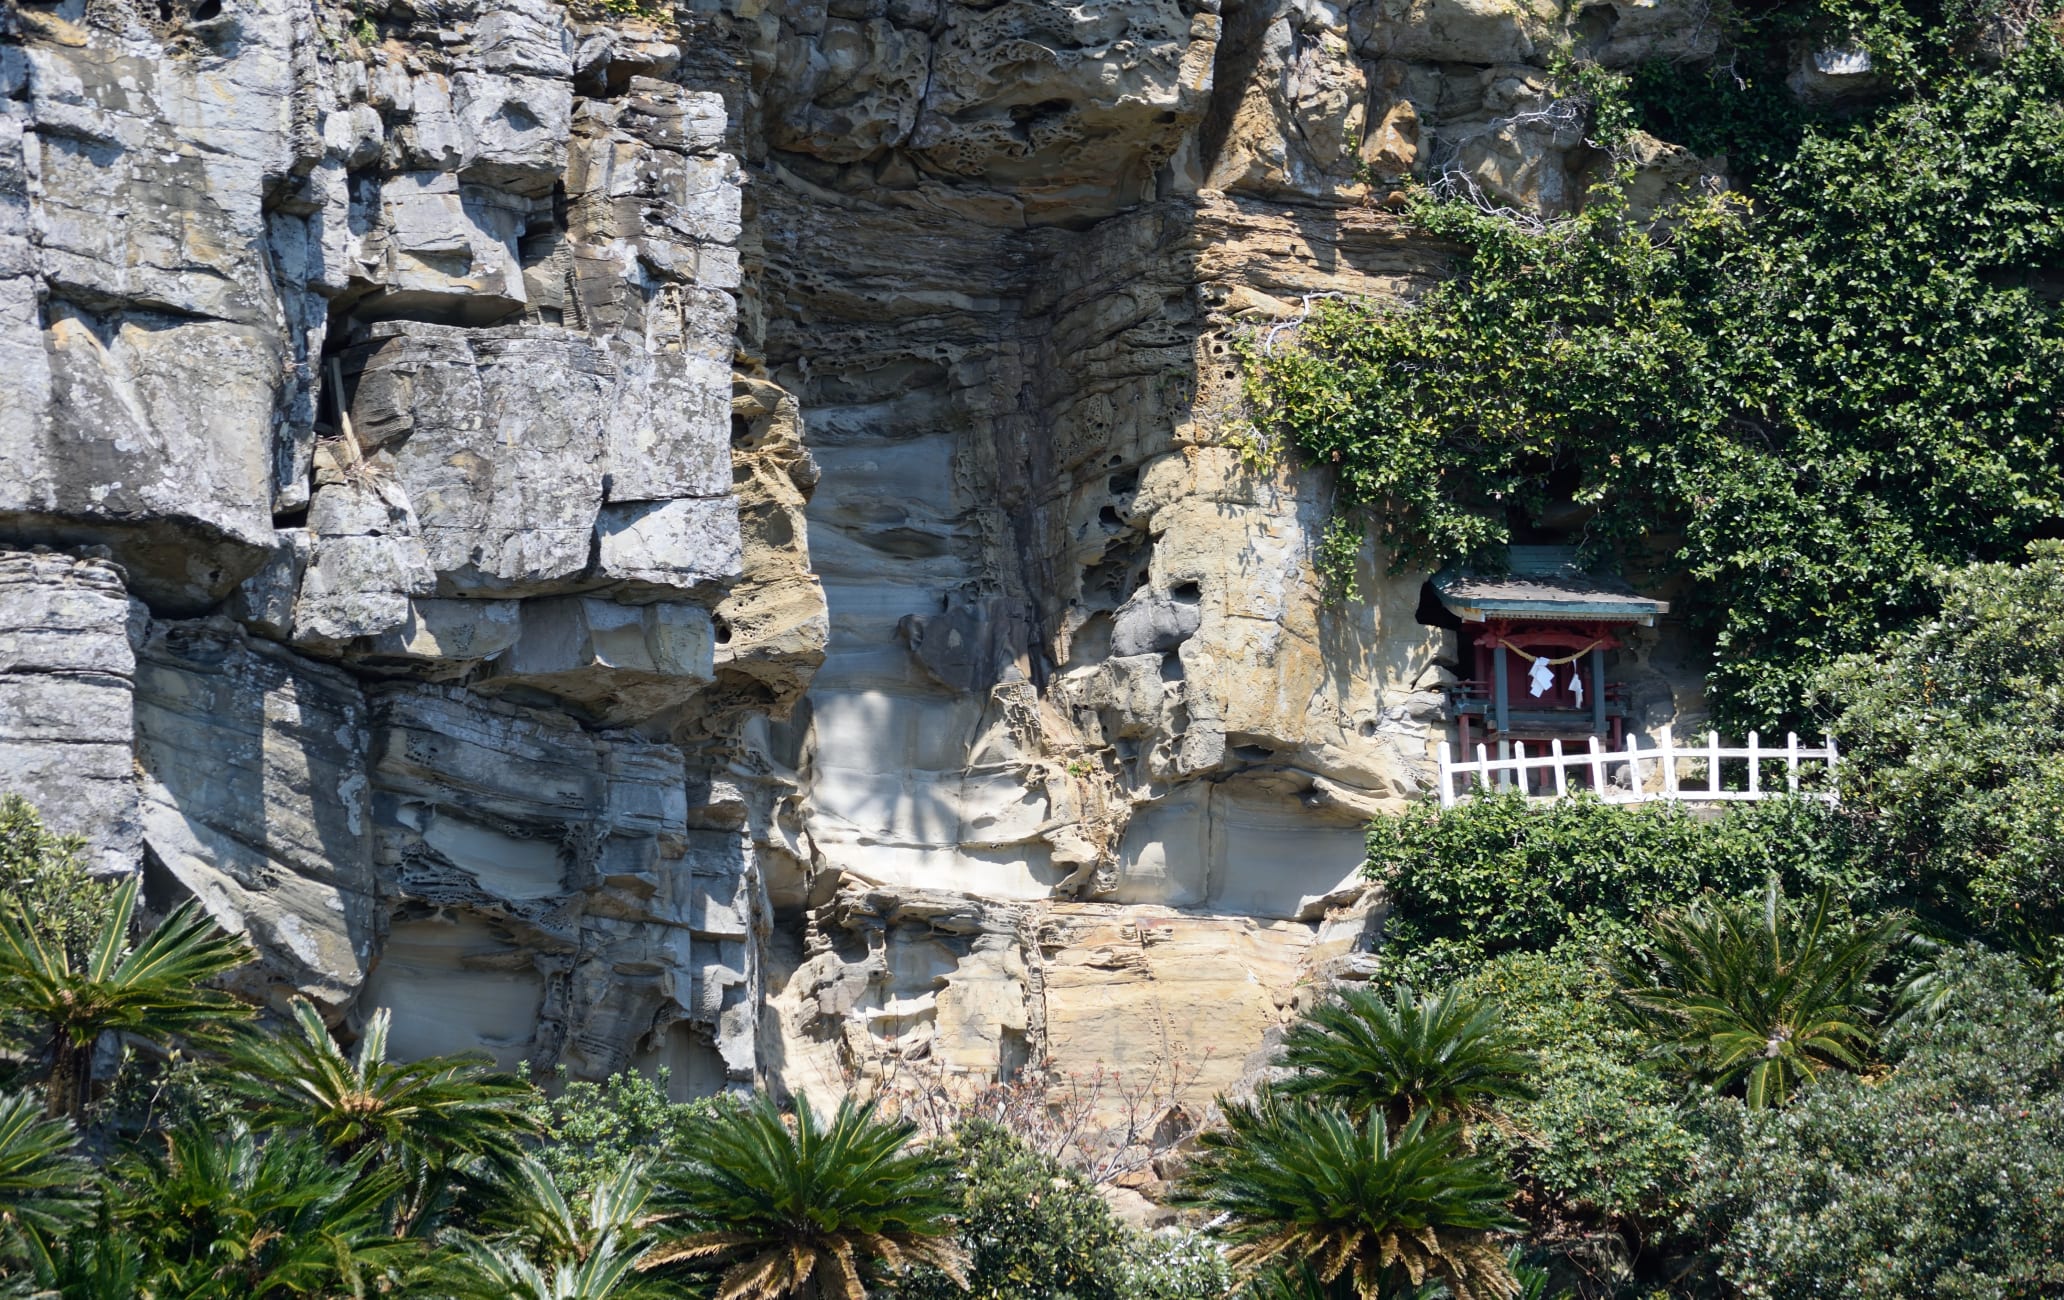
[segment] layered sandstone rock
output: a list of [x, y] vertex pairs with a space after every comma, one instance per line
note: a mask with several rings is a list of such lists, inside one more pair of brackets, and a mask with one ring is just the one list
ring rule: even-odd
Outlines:
[[[1198, 1088], [1227, 1087], [1310, 982], [1356, 971], [1381, 922], [1355, 877], [1366, 818], [1424, 793], [1438, 718], [1439, 633], [1417, 622], [1421, 580], [1368, 553], [1360, 603], [1325, 602], [1309, 554], [1328, 513], [1325, 477], [1243, 455], [1236, 336], [1289, 328], [1317, 295], [1412, 296], [1448, 258], [1378, 202], [1408, 178], [1539, 219], [1574, 207], [1603, 159], [1548, 66], [1564, 50], [1616, 66], [1709, 53], [1716, 39], [1695, 0], [1604, 0], [1572, 10], [1531, 0], [1137, 0], [1075, 8], [1042, 0], [707, 0], [662, 23], [594, 23], [550, 0], [52, 0], [0, 13], [0, 543], [0, 782], [34, 796], [110, 870], [146, 869], [157, 899], [193, 893], [264, 952], [253, 995], [313, 997], [346, 1030], [386, 1006], [405, 1053], [475, 1045], [505, 1061], [589, 1075], [666, 1064], [683, 1090], [748, 1083], [830, 1093], [913, 1060], [975, 1075], [1191, 1066]], [[1717, 180], [1714, 164], [1646, 138], [1630, 146], [1650, 207]], [[1696, 704], [1665, 640], [1628, 655], [1650, 726]]]

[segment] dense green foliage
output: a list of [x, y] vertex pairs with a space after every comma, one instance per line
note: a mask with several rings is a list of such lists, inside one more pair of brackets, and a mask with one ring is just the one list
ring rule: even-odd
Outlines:
[[1531, 1045], [1538, 1066], [1530, 1078], [1537, 1095], [1503, 1106], [1510, 1123], [1480, 1129], [1486, 1143], [1505, 1151], [1532, 1201], [1552, 1216], [1617, 1223], [1664, 1223], [1685, 1206], [1687, 1167], [1699, 1143], [1680, 1112], [1683, 1089], [1650, 1066], [1651, 1043], [1615, 1009], [1615, 984], [1600, 966], [1585, 963], [1565, 953], [1514, 953], [1488, 963], [1466, 980], [1466, 988], [1497, 1001], [1511, 1033]]
[[1614, 805], [1579, 797], [1538, 810], [1517, 793], [1473, 800], [1444, 811], [1427, 802], [1371, 824], [1368, 873], [1384, 886], [1395, 912], [1384, 933], [1386, 967], [1415, 978], [1451, 976], [1505, 953], [1547, 951], [1567, 942], [1594, 954], [1633, 935], [1650, 914], [1687, 903], [1705, 889], [1733, 895], [1756, 892], [1773, 873], [1790, 892], [1807, 892], [1827, 883], [1853, 904], [1868, 902], [1883, 892], [1874, 842], [1853, 817], [1816, 802], [1775, 800], [1740, 805], [1707, 819], [1668, 804]]
[[[409, 1296], [414, 1300], [654, 1300], [662, 1296], [724, 1296], [729, 1300], [963, 1294], [955, 1277], [970, 1256], [981, 1295], [1219, 1300], [1231, 1282], [1222, 1256], [1196, 1234], [1150, 1239], [1122, 1225], [1085, 1181], [998, 1130], [967, 1129], [955, 1141], [913, 1146], [911, 1127], [848, 1103], [826, 1120], [803, 1106], [787, 1114], [766, 1098], [672, 1102], [664, 1082], [627, 1074], [596, 1085], [561, 1080], [551, 1096], [471, 1058], [389, 1059], [386, 1013], [375, 1013], [348, 1050], [307, 1002], [291, 1001], [283, 1023], [238, 1023], [254, 1011], [209, 984], [249, 951], [187, 907], [148, 929], [135, 925], [135, 881], [102, 887], [78, 870], [74, 844], [49, 835], [26, 805], [0, 806], [0, 847], [9, 876], [46, 905], [31, 913], [7, 899], [0, 1004], [18, 1071], [66, 1106], [58, 1119], [34, 1091], [0, 1093], [0, 1293], [50, 1300], [272, 1300], [277, 1297]], [[59, 1027], [82, 1055], [105, 1045], [104, 1027], [139, 1040], [112, 1081], [63, 1074], [72, 1065], [44, 1050]]]
[[896, 1294], [909, 1300], [947, 1300], [963, 1294], [981, 1300], [1200, 1300], [1222, 1294], [1227, 1278], [1215, 1251], [1179, 1241], [1156, 1246], [1127, 1231], [1085, 1178], [1034, 1150], [994, 1123], [972, 1120], [953, 1135], [960, 1239], [968, 1257], [966, 1290], [938, 1271], [929, 1269], [897, 1287]]
[[[1757, 164], [1750, 199], [1691, 197], [1659, 228], [1629, 210], [1612, 183], [1592, 193], [1581, 212], [1537, 230], [1456, 202], [1415, 199], [1413, 219], [1462, 250], [1453, 275], [1407, 311], [1352, 301], [1321, 303], [1293, 342], [1255, 348], [1249, 390], [1257, 428], [1336, 472], [1340, 513], [1320, 564], [1343, 581], [1371, 525], [1401, 568], [1428, 568], [1456, 558], [1495, 562], [1497, 545], [1549, 511], [1583, 519], [1577, 535], [1589, 552], [1687, 572], [1695, 582], [1685, 607], [1713, 645], [1712, 683], [1724, 719], [1744, 726], [1800, 717], [1810, 677], [1838, 654], [1870, 650], [1932, 608], [1935, 564], [2012, 557], [2064, 509], [2064, 322], [2044, 286], [2064, 255], [2064, 53], [2042, 24], [1997, 67], [1975, 55], [1980, 5], [1909, 3], [1743, 6], [1756, 20], [1734, 33], [1744, 79], [1718, 73], [1688, 99], [1654, 93], [1663, 80], [1696, 87], [1695, 70], [1651, 74], [1611, 99], [1633, 122], [1656, 110], [1663, 131], [1693, 121], [1742, 143]], [[1773, 72], [1803, 31], [1838, 41], [1848, 29], [1885, 53], [1883, 98], [1836, 114], [1805, 111], [1777, 90]]]
[[562, 1070], [551, 1091], [532, 1091], [526, 1110], [527, 1122], [543, 1139], [536, 1156], [568, 1195], [583, 1196], [630, 1163], [654, 1163], [718, 1109], [735, 1103], [724, 1096], [681, 1102], [669, 1098], [669, 1072], [662, 1070], [652, 1077], [634, 1073], [615, 1074], [600, 1083], [566, 1078]]
[[313, 1005], [299, 998], [292, 1000], [293, 1032], [248, 1038], [235, 1049], [236, 1070], [229, 1077], [230, 1089], [247, 1103], [258, 1126], [303, 1128], [346, 1157], [365, 1151], [382, 1161], [408, 1157], [433, 1168], [482, 1155], [515, 1157], [526, 1130], [523, 1111], [533, 1091], [515, 1076], [500, 1075], [476, 1059], [435, 1057], [405, 1063], [388, 1060], [386, 1049], [392, 1013], [383, 1007], [371, 1016], [354, 1053], [348, 1055], [338, 1046]]
[[249, 1008], [203, 983], [251, 959], [251, 948], [217, 929], [195, 901], [183, 904], [139, 943], [129, 938], [139, 880], [130, 876], [111, 892], [100, 924], [80, 956], [67, 946], [64, 935], [45, 932], [16, 898], [0, 899], [0, 1001], [12, 1022], [32, 1024], [50, 1063], [45, 1089], [51, 1114], [79, 1118], [93, 1092], [94, 1047], [104, 1033], [119, 1032], [162, 1042], [178, 1036], [200, 1041], [219, 1041], [228, 1023], [251, 1014]]
[[80, 858], [81, 840], [56, 835], [47, 829], [33, 807], [16, 794], [0, 794], [0, 892], [18, 901], [26, 913], [37, 918], [40, 932], [69, 953], [75, 961], [84, 961], [94, 933], [98, 930], [113, 884], [93, 881]]
[[2064, 546], [2043, 542], [2023, 565], [1978, 564], [1939, 575], [1941, 612], [1877, 655], [1848, 659], [1824, 676], [1822, 694], [1841, 709], [1836, 729], [1850, 757], [1844, 791], [1856, 804], [1874, 809], [1885, 861], [1898, 867], [1906, 889], [1934, 910], [1984, 929], [2015, 928], [2040, 936], [2064, 930]]
[[1751, 1112], [1734, 1103], [1714, 1103], [1700, 1119], [1709, 1138], [1696, 1163], [1699, 1180], [1689, 1223], [1719, 1254], [1719, 1272], [1739, 1294], [1752, 1297], [2039, 1296], [2064, 1291], [2064, 1043], [2057, 1030], [2060, 1007], [2031, 986], [2023, 969], [2009, 957], [1972, 954], [1948, 963], [1946, 1014], [1903, 1021], [1887, 1037], [1891, 1074], [1878, 1083], [1836, 1077], [1813, 1087], [1781, 1111]]

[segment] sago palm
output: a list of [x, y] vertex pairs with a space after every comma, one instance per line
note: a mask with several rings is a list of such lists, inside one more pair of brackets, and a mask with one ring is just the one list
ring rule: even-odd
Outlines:
[[965, 1286], [965, 1255], [952, 1236], [955, 1205], [950, 1163], [942, 1157], [907, 1149], [915, 1127], [877, 1119], [874, 1105], [844, 1100], [827, 1124], [800, 1100], [792, 1122], [764, 1095], [751, 1104], [726, 1108], [698, 1127], [683, 1144], [686, 1156], [662, 1175], [673, 1208], [691, 1231], [656, 1248], [640, 1267], [682, 1264], [702, 1273], [718, 1273], [715, 1300], [865, 1299], [871, 1273], [900, 1273], [912, 1263], [930, 1264]]
[[46, 1089], [48, 1113], [77, 1119], [91, 1096], [93, 1048], [103, 1033], [120, 1030], [158, 1043], [176, 1037], [206, 1041], [219, 1040], [230, 1021], [250, 1014], [250, 1009], [225, 993], [204, 987], [203, 983], [252, 959], [252, 950], [240, 939], [224, 934], [192, 900], [177, 909], [139, 944], [128, 941], [139, 881], [133, 876], [119, 885], [84, 961], [75, 961], [63, 944], [46, 940], [13, 898], [0, 905], [0, 1005], [39, 1024], [52, 1059]]
[[1497, 1235], [1521, 1227], [1506, 1207], [1513, 1190], [1487, 1157], [1464, 1153], [1454, 1125], [1433, 1126], [1422, 1112], [1392, 1134], [1381, 1111], [1355, 1117], [1338, 1108], [1264, 1091], [1254, 1103], [1222, 1103], [1225, 1127], [1205, 1132], [1202, 1152], [1183, 1182], [1179, 1201], [1212, 1216], [1231, 1245], [1228, 1261], [1250, 1275], [1271, 1271], [1292, 1279], [1307, 1270], [1318, 1283], [1373, 1300], [1438, 1279], [1459, 1300], [1512, 1296], [1518, 1288]]
[[651, 1227], [661, 1217], [648, 1212], [651, 1189], [642, 1163], [625, 1164], [578, 1201], [569, 1201], [547, 1168], [527, 1156], [508, 1166], [497, 1203], [486, 1218], [496, 1237], [491, 1241], [468, 1240], [457, 1268], [459, 1283], [452, 1289], [465, 1300], [626, 1300], [669, 1293], [637, 1271], [649, 1248]]
[[449, 1288], [456, 1300], [653, 1300], [676, 1293], [637, 1272], [640, 1256], [611, 1243], [583, 1260], [543, 1264], [513, 1249], [475, 1241], [465, 1244], [461, 1279]]
[[1891, 913], [1847, 924], [1835, 922], [1829, 889], [1802, 905], [1785, 900], [1773, 877], [1760, 901], [1732, 901], [1708, 896], [1680, 912], [1664, 913], [1653, 922], [1649, 954], [1624, 956], [1613, 963], [1620, 1007], [1656, 1042], [1658, 1054], [1678, 1060], [1719, 1088], [1741, 1087], [1751, 1108], [1780, 1105], [1825, 1068], [1862, 1069], [1874, 1040], [1877, 1003], [1866, 983], [1908, 931], [1904, 913]]
[[313, 1132], [346, 1159], [368, 1149], [383, 1158], [406, 1154], [437, 1167], [480, 1155], [516, 1157], [531, 1126], [522, 1111], [534, 1093], [528, 1084], [472, 1056], [439, 1056], [402, 1064], [387, 1059], [391, 1012], [375, 1011], [352, 1055], [341, 1050], [313, 1005], [297, 997], [292, 1003], [293, 1032], [250, 1037], [236, 1047], [228, 1087], [252, 1103], [254, 1125], [300, 1127]]
[[25, 1092], [0, 1096], [0, 1259], [15, 1261], [40, 1259], [49, 1243], [90, 1214], [90, 1165], [74, 1151], [76, 1135], [70, 1121], [44, 1117], [40, 1100]]
[[585, 1197], [568, 1198], [551, 1171], [535, 1157], [525, 1156], [505, 1166], [493, 1189], [494, 1196], [482, 1219], [499, 1243], [514, 1246], [535, 1257], [550, 1260], [577, 1260], [587, 1258], [609, 1241], [629, 1242], [666, 1217], [651, 1211], [652, 1190], [648, 1167], [641, 1161], [627, 1161], [593, 1187]]
[[1535, 1095], [1527, 1079], [1536, 1066], [1502, 1024], [1496, 1003], [1466, 995], [1454, 987], [1422, 996], [1406, 984], [1397, 984], [1388, 997], [1373, 988], [1352, 989], [1322, 1003], [1288, 1030], [1277, 1063], [1296, 1072], [1277, 1086], [1283, 1094], [1334, 1098], [1356, 1113], [1375, 1107], [1398, 1125], [1424, 1110], [1433, 1120], [1463, 1119], [1492, 1099]]
[[337, 1165], [318, 1138], [285, 1132], [263, 1141], [241, 1126], [223, 1133], [182, 1126], [162, 1135], [162, 1154], [133, 1154], [115, 1163], [117, 1226], [143, 1247], [147, 1293], [191, 1300], [234, 1300], [361, 1293], [374, 1274], [413, 1255], [417, 1243], [397, 1241], [388, 1233], [389, 1205], [401, 1185], [398, 1171], [367, 1168], [364, 1158]]

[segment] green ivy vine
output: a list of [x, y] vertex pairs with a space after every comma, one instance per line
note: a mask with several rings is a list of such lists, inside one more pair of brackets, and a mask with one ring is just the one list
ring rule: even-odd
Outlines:
[[[1715, 648], [1711, 680], [1726, 723], [1767, 726], [1802, 717], [1811, 676], [1836, 655], [1873, 648], [1932, 608], [1935, 565], [2014, 557], [2031, 538], [2056, 534], [2064, 508], [2064, 58], [2051, 0], [1797, 0], [1735, 8], [1732, 45], [1710, 67], [1588, 73], [1577, 89], [1599, 119], [1727, 151], [1747, 190], [1685, 201], [1660, 222], [1638, 220], [1623, 195], [1633, 174], [1622, 166], [1574, 215], [1537, 230], [1420, 192], [1410, 195], [1410, 219], [1460, 250], [1452, 276], [1407, 309], [1377, 302], [1321, 301], [1294, 337], [1249, 341], [1247, 398], [1260, 436], [1336, 472], [1336, 515], [1317, 557], [1323, 576], [1344, 595], [1371, 530], [1401, 573], [1464, 559], [1491, 562], [1516, 531], [1552, 508], [1591, 556], [1690, 576], [1689, 615]], [[1878, 99], [1862, 107], [1808, 109], [1784, 90], [1782, 73], [1806, 36], [1865, 43], [1879, 77]]]

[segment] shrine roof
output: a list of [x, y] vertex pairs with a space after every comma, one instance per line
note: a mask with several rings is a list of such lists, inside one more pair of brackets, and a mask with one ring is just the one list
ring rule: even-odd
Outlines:
[[1581, 571], [1576, 564], [1574, 548], [1513, 546], [1510, 572], [1483, 575], [1464, 570], [1442, 572], [1432, 582], [1444, 606], [1466, 622], [1482, 622], [1492, 617], [1574, 618], [1595, 621], [1639, 623], [1652, 626], [1657, 617], [1668, 612], [1668, 603], [1642, 596], [1617, 575]]

